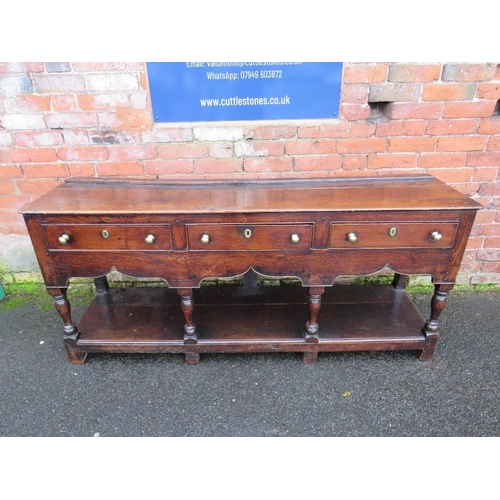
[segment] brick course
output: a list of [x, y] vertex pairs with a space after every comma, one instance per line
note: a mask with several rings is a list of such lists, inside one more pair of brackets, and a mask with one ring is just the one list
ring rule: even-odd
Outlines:
[[153, 124], [147, 85], [145, 64], [120, 62], [0, 63], [0, 234], [27, 234], [22, 219], [16, 212], [25, 202], [35, 198], [69, 177], [96, 176], [128, 176], [151, 179], [316, 178], [416, 174], [431, 174], [476, 199], [485, 206], [478, 216], [461, 270], [471, 283], [500, 282], [500, 117], [498, 111], [500, 96], [500, 64], [492, 62], [478, 63], [344, 63], [340, 118], [333, 120], [240, 122], [205, 124]]

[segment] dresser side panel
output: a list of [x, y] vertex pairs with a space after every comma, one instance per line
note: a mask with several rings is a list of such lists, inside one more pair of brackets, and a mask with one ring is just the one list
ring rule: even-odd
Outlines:
[[24, 218], [35, 252], [45, 284], [48, 285], [56, 281], [54, 269], [52, 260], [40, 221], [36, 215], [24, 214]]

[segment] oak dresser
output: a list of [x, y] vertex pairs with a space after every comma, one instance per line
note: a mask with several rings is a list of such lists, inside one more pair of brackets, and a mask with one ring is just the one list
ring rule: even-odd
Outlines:
[[[325, 180], [188, 182], [180, 183], [123, 179], [70, 179], [22, 209], [47, 289], [64, 324], [64, 343], [71, 363], [83, 363], [88, 352], [184, 353], [187, 363], [197, 364], [200, 353], [227, 352], [301, 352], [305, 363], [315, 362], [319, 351], [416, 350], [421, 360], [431, 360], [439, 336], [438, 318], [453, 287], [477, 210], [482, 207], [475, 201], [430, 176]], [[72, 278], [95, 278], [96, 296], [77, 326], [73, 321], [66, 291]], [[408, 275], [431, 275], [434, 288], [427, 322], [421, 316], [404, 290]], [[109, 287], [106, 276], [112, 269], [134, 278], [161, 278], [166, 287]], [[386, 269], [394, 273], [392, 285], [335, 284], [336, 278], [366, 276]], [[257, 277], [296, 278], [303, 286], [259, 286]], [[243, 286], [202, 286], [209, 278], [227, 278], [243, 276]]]

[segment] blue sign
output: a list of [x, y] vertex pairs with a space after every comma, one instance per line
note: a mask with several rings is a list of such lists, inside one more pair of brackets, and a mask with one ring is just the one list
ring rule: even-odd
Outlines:
[[153, 113], [155, 122], [179, 122], [295, 119], [336, 118], [339, 112], [342, 72], [342, 62], [321, 63], [299, 62], [256, 63], [248, 62], [149, 62], [147, 66]]

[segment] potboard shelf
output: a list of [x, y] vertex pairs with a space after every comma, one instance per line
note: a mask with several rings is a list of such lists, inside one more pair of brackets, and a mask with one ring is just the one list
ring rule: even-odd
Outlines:
[[[304, 352], [312, 350], [324, 351], [422, 349], [425, 342], [425, 336], [421, 330], [424, 320], [404, 290], [397, 290], [388, 285], [339, 285], [326, 290], [322, 298], [321, 319], [318, 344], [307, 344], [304, 339], [305, 321], [307, 317], [307, 291], [301, 287], [292, 286], [245, 288], [237, 286], [207, 286], [194, 291], [195, 317], [198, 333], [197, 343], [188, 346], [187, 350], [195, 352], [226, 352], [267, 351]], [[78, 325], [80, 336], [77, 347], [88, 352], [119, 352], [132, 350], [136, 352], [186, 352], [183, 337], [184, 316], [179, 306], [179, 298], [175, 290], [164, 288], [111, 288], [106, 294], [97, 294]]]

